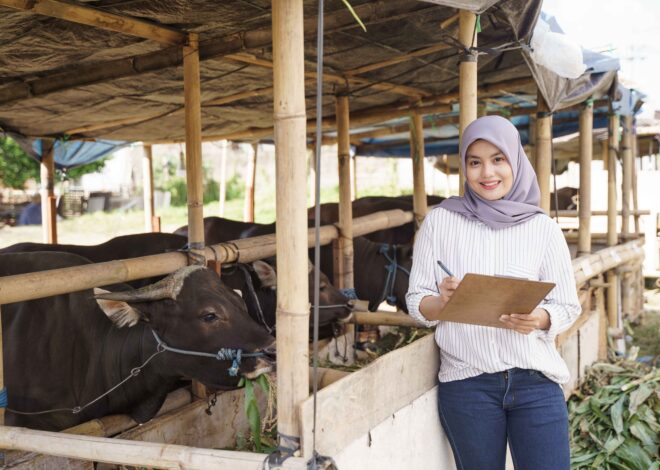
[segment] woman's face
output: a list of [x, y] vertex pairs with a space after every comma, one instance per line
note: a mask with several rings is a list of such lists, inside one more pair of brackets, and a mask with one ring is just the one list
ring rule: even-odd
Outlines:
[[511, 166], [507, 158], [496, 146], [485, 140], [477, 140], [468, 147], [466, 154], [466, 179], [470, 188], [484, 200], [497, 200], [502, 198], [511, 190], [513, 183], [513, 174]]

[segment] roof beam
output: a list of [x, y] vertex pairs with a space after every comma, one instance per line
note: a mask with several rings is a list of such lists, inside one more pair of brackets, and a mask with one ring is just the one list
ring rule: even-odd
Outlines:
[[71, 22], [151, 40], [168, 45], [177, 45], [184, 44], [187, 37], [185, 33], [135, 18], [118, 15], [95, 8], [58, 0], [0, 0], [0, 5], [17, 10], [34, 13]]
[[[13, 83], [0, 88], [0, 105], [20, 100], [74, 88], [155, 71], [170, 67], [180, 66], [183, 61], [181, 47], [171, 47], [138, 56], [118, 59], [102, 63], [83, 64], [73, 69], [69, 68], [66, 72], [46, 72], [39, 78]], [[271, 46], [271, 27], [249, 31], [245, 31], [222, 37], [200, 42], [200, 60], [206, 60], [222, 56]], [[436, 5], [430, 6], [421, 2], [415, 4], [415, 8], [403, 8], [395, 2], [388, 0], [381, 0], [356, 6], [354, 9], [366, 25], [374, 23], [381, 23], [399, 15], [409, 15], [427, 12], [440, 7]], [[325, 16], [326, 34], [351, 28], [358, 27], [352, 15], [347, 9], [343, 7]], [[316, 18], [307, 18], [304, 29], [306, 38], [316, 37]], [[20, 0], [10, 0], [16, 3]]]

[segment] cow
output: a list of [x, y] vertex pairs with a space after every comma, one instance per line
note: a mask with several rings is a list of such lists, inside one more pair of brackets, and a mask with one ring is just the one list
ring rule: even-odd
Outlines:
[[[398, 245], [392, 245], [377, 243], [363, 237], [357, 237], [353, 239], [354, 257], [353, 269], [355, 290], [357, 298], [368, 301], [368, 309], [374, 312], [383, 301], [408, 313], [405, 297], [409, 283], [409, 276], [412, 265], [412, 244]], [[321, 269], [331, 277], [333, 276], [333, 257], [332, 246], [323, 246], [321, 252]]]
[[[9, 393], [5, 424], [55, 431], [110, 414], [127, 412], [137, 423], [144, 423], [154, 416], [163, 403], [167, 394], [184, 378], [193, 378], [213, 389], [235, 388], [238, 380], [232, 373], [253, 378], [272, 369], [264, 353], [274, 345], [274, 338], [260, 325], [251, 319], [240, 296], [224, 285], [215, 272], [201, 266], [189, 266], [180, 269], [155, 284], [133, 291], [125, 285], [116, 285], [3, 305], [2, 316], [5, 384]], [[75, 254], [56, 252], [0, 254], [0, 276], [87, 265], [91, 262]]]
[[[57, 245], [34, 243], [19, 243], [1, 250], [0, 253], [47, 251], [61, 251], [80, 255], [96, 263], [162, 253], [183, 248], [188, 240], [180, 235], [165, 233], [143, 233], [117, 237], [98, 245], [87, 246], [83, 245]], [[262, 323], [265, 316], [267, 328], [274, 331], [276, 306], [276, 271], [270, 264], [263, 262], [256, 262], [251, 265], [232, 265], [222, 270], [222, 279], [234, 289], [240, 290], [247, 305], [249, 314], [257, 321]], [[320, 294], [320, 334], [322, 338], [330, 337], [341, 329], [342, 321], [350, 315], [349, 299], [331, 284], [326, 276], [322, 274]], [[132, 287], [142, 287], [161, 278], [152, 278], [129, 282]], [[309, 276], [309, 296], [313, 297], [313, 273], [310, 265]], [[217, 236], [215, 243], [226, 241]], [[243, 224], [249, 228], [251, 224]]]
[[[253, 229], [255, 227], [264, 227], [267, 233], [274, 233], [274, 224], [260, 224], [248, 222], [244, 222], [218, 217], [212, 216], [203, 218], [204, 224], [204, 238], [207, 245], [211, 245], [238, 239], [243, 238], [247, 238], [242, 234], [247, 230]], [[188, 236], [188, 226], [186, 225], [174, 230], [174, 234], [186, 237]]]
[[[577, 188], [569, 187], [564, 187], [556, 190], [557, 195], [557, 199], [559, 210], [576, 210], [578, 206], [579, 195], [579, 191]], [[555, 194], [553, 191], [550, 195], [550, 209], [554, 211], [556, 206], [555, 201]]]
[[[356, 199], [352, 204], [353, 217], [361, 217], [377, 212], [398, 209], [405, 211], [413, 211], [413, 205], [412, 196], [405, 195], [396, 197], [376, 196], [370, 196]], [[398, 245], [410, 243], [413, 239], [415, 231], [413, 221], [403, 225], [366, 234], [365, 237], [374, 242], [394, 245]], [[338, 203], [326, 203], [321, 205], [321, 225], [333, 224], [338, 222]], [[439, 196], [427, 195], [427, 203], [429, 206], [439, 204], [444, 198]], [[315, 217], [315, 208], [313, 207], [308, 209], [308, 218], [313, 221]]]

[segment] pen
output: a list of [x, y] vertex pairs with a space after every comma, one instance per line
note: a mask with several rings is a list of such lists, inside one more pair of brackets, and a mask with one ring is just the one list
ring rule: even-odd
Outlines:
[[437, 260], [437, 263], [441, 268], [448, 276], [452, 277], [454, 276], [448, 268], [439, 260]]

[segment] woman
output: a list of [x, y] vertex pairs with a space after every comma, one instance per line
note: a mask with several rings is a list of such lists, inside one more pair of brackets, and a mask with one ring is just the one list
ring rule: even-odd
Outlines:
[[[459, 470], [504, 470], [507, 440], [517, 470], [569, 470], [568, 412], [560, 384], [569, 381], [569, 371], [553, 344], [557, 334], [569, 328], [581, 311], [569, 252], [561, 228], [539, 208], [540, 193], [535, 174], [524, 152], [517, 129], [506, 119], [496, 116], [478, 118], [466, 128], [462, 136], [461, 161], [466, 179], [464, 197], [452, 197], [428, 214], [416, 237], [407, 303], [411, 315], [429, 326], [437, 325], [435, 337], [440, 349], [441, 363], [439, 374], [438, 411]], [[553, 282], [556, 286], [542, 303], [528, 315], [514, 313], [501, 316], [502, 328], [426, 320], [446, 305], [464, 275], [469, 272], [490, 275], [506, 275]], [[439, 267], [438, 260], [457, 277], [450, 276]]]

